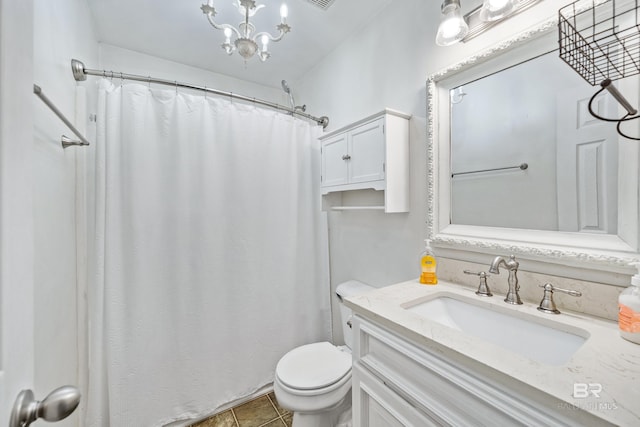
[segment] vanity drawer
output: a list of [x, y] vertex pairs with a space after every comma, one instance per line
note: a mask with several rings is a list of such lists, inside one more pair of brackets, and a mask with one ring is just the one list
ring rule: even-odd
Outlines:
[[413, 406], [387, 386], [384, 382], [357, 363], [353, 368], [352, 376], [353, 410], [353, 427], [398, 427], [407, 426], [436, 427], [446, 425], [442, 420], [435, 417], [431, 418]]
[[[555, 408], [562, 408], [560, 401], [527, 385], [491, 374], [487, 374], [486, 367], [476, 367], [477, 363], [469, 360], [469, 365], [463, 365], [442, 352], [418, 346], [374, 323], [356, 315], [353, 322], [355, 340], [353, 348], [354, 372], [365, 371], [429, 419], [438, 420], [439, 425], [470, 426], [486, 425], [533, 426], [576, 426], [593, 425], [596, 420], [584, 411], [574, 410], [563, 413]], [[354, 414], [357, 409], [356, 387], [354, 382]]]

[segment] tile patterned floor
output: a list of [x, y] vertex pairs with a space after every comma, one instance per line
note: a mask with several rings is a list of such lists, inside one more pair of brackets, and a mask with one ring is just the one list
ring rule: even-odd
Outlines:
[[274, 393], [272, 392], [238, 406], [232, 408], [190, 426], [191, 427], [291, 427], [293, 414], [291, 412], [280, 407], [277, 402]]

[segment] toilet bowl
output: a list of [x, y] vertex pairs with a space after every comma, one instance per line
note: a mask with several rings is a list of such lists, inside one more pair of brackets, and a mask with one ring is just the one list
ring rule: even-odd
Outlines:
[[341, 318], [346, 346], [336, 346], [328, 342], [320, 342], [304, 345], [291, 350], [281, 358], [276, 367], [274, 382], [274, 392], [279, 405], [293, 412], [293, 427], [332, 427], [336, 425], [340, 416], [351, 409], [351, 377], [352, 357], [350, 348], [352, 340], [350, 320], [352, 313], [342, 302], [342, 298], [367, 292], [375, 288], [356, 281], [341, 283], [336, 289], [340, 302]]

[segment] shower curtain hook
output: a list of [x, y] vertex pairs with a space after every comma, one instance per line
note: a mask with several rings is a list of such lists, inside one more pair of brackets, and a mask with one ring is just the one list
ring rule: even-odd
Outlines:
[[176, 81], [174, 81], [175, 85], [175, 90], [177, 96], [178, 93], [178, 82]]
[[206, 101], [207, 98], [207, 88], [205, 84], [204, 89], [204, 97]]
[[150, 91], [151, 87], [150, 89], [151, 82], [151, 77], [149, 74], [148, 79], [148, 87]]
[[125, 85], [124, 84], [124, 79], [123, 74], [124, 73], [120, 72], [121, 86]]

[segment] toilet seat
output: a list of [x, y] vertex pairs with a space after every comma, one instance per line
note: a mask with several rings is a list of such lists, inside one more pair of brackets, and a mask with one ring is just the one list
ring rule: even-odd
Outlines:
[[328, 342], [318, 342], [293, 349], [282, 357], [276, 367], [276, 375], [281, 384], [290, 389], [302, 391], [308, 391], [331, 388], [342, 381], [346, 376], [350, 377], [352, 362], [351, 354], [340, 349]]

